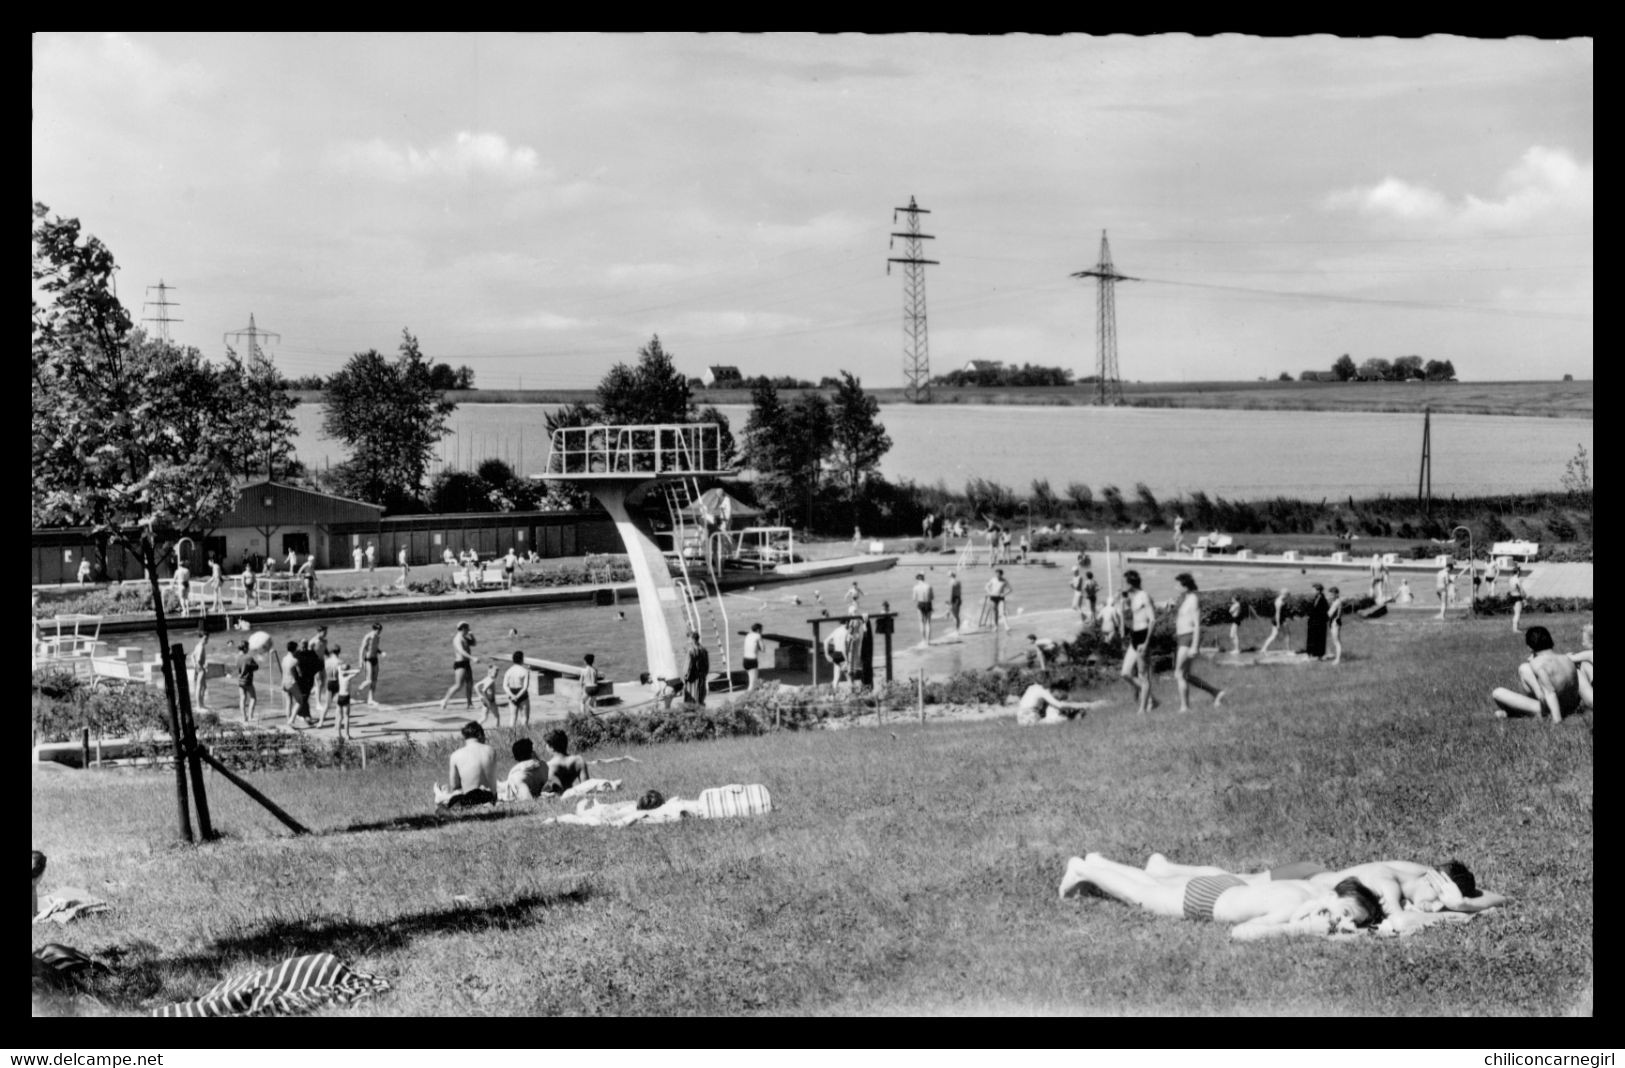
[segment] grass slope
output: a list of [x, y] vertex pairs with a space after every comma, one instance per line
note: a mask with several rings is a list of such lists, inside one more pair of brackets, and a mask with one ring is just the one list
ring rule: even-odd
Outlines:
[[[1508, 678], [1523, 649], [1505, 621], [1403, 620], [1349, 625], [1343, 665], [1229, 667], [1204, 661], [1200, 673], [1232, 691], [1218, 712], [1199, 694], [1195, 716], [1178, 717], [1170, 680], [1158, 680], [1163, 709], [1137, 718], [1121, 683], [1107, 690], [1114, 704], [1069, 727], [1019, 730], [1007, 714], [985, 722], [794, 734], [637, 749], [638, 763], [606, 766], [634, 795], [650, 787], [691, 798], [707, 785], [760, 781], [772, 790], [777, 811], [765, 818], [612, 830], [546, 825], [531, 811], [441, 821], [426, 815], [430, 780], [444, 776], [443, 752], [427, 753], [418, 767], [263, 774], [255, 782], [322, 834], [297, 841], [220, 779], [210, 797], [228, 840], [205, 848], [174, 847], [168, 774], [34, 773], [33, 841], [52, 858], [45, 886], [82, 885], [110, 899], [115, 910], [64, 930], [35, 928], [34, 946], [57, 939], [122, 962], [100, 994], [129, 1010], [197, 994], [224, 975], [296, 952], [331, 950], [393, 980], [396, 990], [342, 1014], [743, 1014], [1028, 1013], [1400, 1015], [1589, 1013], [1593, 954], [1592, 732], [1589, 717], [1561, 725], [1491, 719], [1486, 690]], [[1156, 918], [1104, 899], [1055, 900], [1065, 858], [1088, 850], [1139, 863], [1149, 853], [1245, 869], [1307, 858], [1337, 865], [1384, 857], [1467, 860], [1485, 886], [1514, 897], [1505, 911], [1403, 940], [1231, 944], [1223, 927]], [[1560, 647], [1575, 647], [1581, 619], [1549, 617]]]

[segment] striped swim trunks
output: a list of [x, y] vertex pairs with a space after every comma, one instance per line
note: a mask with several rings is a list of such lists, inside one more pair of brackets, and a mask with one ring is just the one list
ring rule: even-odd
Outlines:
[[1185, 918], [1195, 920], [1212, 920], [1214, 906], [1219, 896], [1228, 889], [1246, 885], [1242, 879], [1230, 874], [1192, 877], [1185, 888], [1183, 907]]
[[1324, 866], [1311, 862], [1297, 862], [1270, 869], [1268, 877], [1272, 880], [1298, 880], [1307, 879], [1330, 870]]

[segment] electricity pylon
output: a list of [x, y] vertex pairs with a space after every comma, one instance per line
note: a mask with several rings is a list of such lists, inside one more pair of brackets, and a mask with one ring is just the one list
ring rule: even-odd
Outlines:
[[169, 323], [185, 321], [169, 317], [167, 309], [171, 307], [179, 307], [178, 303], [167, 301], [167, 293], [175, 287], [167, 287], [162, 278], [156, 286], [147, 286], [149, 292], [156, 287], [158, 291], [159, 297], [158, 301], [146, 301], [143, 306], [155, 306], [159, 309], [156, 317], [144, 317], [143, 322], [156, 322], [158, 326], [158, 335], [161, 341], [166, 343], [170, 342]]
[[1101, 405], [1120, 405], [1123, 400], [1118, 369], [1115, 315], [1115, 282], [1138, 280], [1117, 272], [1112, 262], [1106, 231], [1102, 230], [1099, 261], [1093, 268], [1073, 273], [1074, 278], [1095, 278], [1097, 282], [1097, 374], [1094, 401]]
[[904, 330], [905, 338], [904, 359], [905, 399], [915, 403], [930, 400], [930, 379], [924, 267], [939, 262], [922, 258], [921, 240], [934, 240], [934, 235], [922, 234], [919, 229], [919, 214], [930, 214], [928, 209], [919, 209], [912, 195], [909, 207], [894, 208], [893, 223], [897, 224], [897, 212], [908, 213], [907, 230], [892, 232], [889, 247], [895, 247], [896, 238], [905, 238], [905, 257], [887, 259], [887, 274], [892, 263], [905, 264], [904, 305]]

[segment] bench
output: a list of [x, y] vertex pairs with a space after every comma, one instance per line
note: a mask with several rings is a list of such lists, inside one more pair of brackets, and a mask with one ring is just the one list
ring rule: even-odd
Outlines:
[[810, 659], [814, 654], [814, 644], [810, 638], [774, 633], [763, 632], [764, 640], [776, 643], [782, 647], [776, 654], [774, 660], [774, 667], [800, 671], [810, 670]]
[[[532, 669], [534, 692], [537, 696], [556, 693], [562, 696], [579, 696], [581, 692], [580, 680], [582, 671], [582, 665], [571, 665], [546, 659], [526, 656], [525, 664]], [[589, 696], [596, 697], [610, 696], [613, 692], [613, 683], [602, 678]]]

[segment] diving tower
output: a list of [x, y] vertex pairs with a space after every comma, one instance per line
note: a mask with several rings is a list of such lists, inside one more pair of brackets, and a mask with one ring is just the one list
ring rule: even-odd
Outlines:
[[[578, 483], [601, 504], [614, 522], [627, 551], [636, 584], [646, 652], [647, 670], [652, 683], [682, 679], [684, 662], [680, 660], [673, 636], [697, 631], [713, 655], [712, 668], [731, 675], [727, 623], [714, 570], [711, 534], [702, 535], [692, 577], [683, 512], [699, 497], [698, 478], [731, 476], [735, 472], [725, 466], [720, 427], [715, 424], [653, 424], [649, 425], [568, 427], [553, 431], [545, 472], [535, 477]], [[660, 493], [671, 512], [679, 577], [674, 577], [665, 556], [640, 512], [628, 506], [644, 500], [649, 492]], [[711, 618], [709, 627], [694, 585], [697, 580]]]

